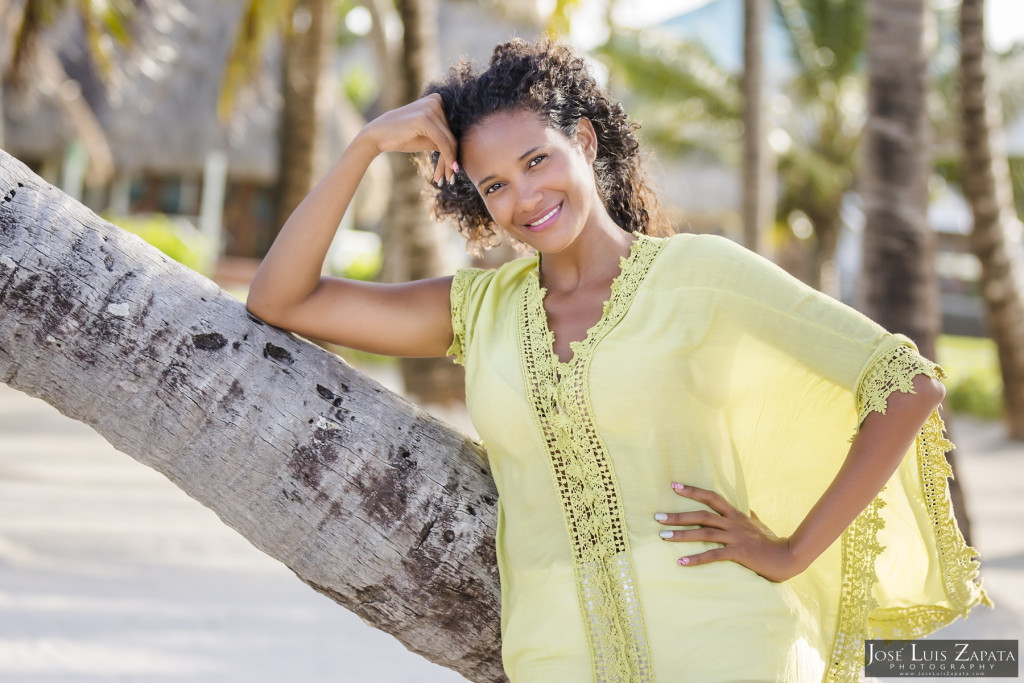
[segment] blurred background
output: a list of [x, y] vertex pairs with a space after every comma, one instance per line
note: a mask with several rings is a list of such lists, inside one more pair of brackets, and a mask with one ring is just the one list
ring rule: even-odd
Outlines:
[[[901, 3], [856, 0], [225, 0], [0, 0], [0, 145], [52, 184], [244, 300], [250, 278], [286, 218], [368, 120], [417, 97], [425, 84], [463, 56], [485, 66], [494, 45], [514, 35], [532, 39], [552, 31], [584, 51], [598, 77], [637, 121], [661, 198], [677, 231], [720, 233], [764, 254], [803, 280], [912, 338], [948, 371], [946, 419], [956, 442], [954, 495], [960, 527], [983, 555], [998, 609], [967, 621], [976, 637], [1020, 638], [1024, 589], [1024, 537], [1019, 533], [1024, 455], [1024, 254], [1024, 4], [1019, 0], [937, 0]], [[163, 480], [34, 399], [0, 386], [0, 680], [281, 680], [298, 666], [296, 680], [462, 680], [410, 654], [304, 586]], [[431, 223], [420, 196], [425, 186], [405, 154], [376, 160], [333, 244], [323, 271], [347, 277], [396, 281], [447, 274], [472, 260], [453, 227]], [[460, 367], [445, 359], [412, 361], [372, 357], [320, 343], [468, 432]], [[504, 246], [472, 261], [491, 266], [518, 254]]]

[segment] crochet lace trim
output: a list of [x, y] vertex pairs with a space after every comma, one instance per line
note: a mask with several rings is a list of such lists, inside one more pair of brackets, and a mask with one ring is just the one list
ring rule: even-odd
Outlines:
[[600, 320], [588, 332], [584, 340], [570, 343], [573, 355], [569, 362], [560, 362], [553, 350], [554, 337], [549, 327], [543, 303], [547, 291], [539, 284], [539, 263], [527, 279], [518, 310], [522, 369], [535, 419], [547, 449], [552, 478], [559, 495], [574, 555], [577, 594], [588, 637], [595, 682], [643, 682], [655, 680], [642, 608], [636, 590], [636, 578], [631, 557], [619, 487], [605, 443], [597, 431], [589, 394], [588, 371], [595, 345], [622, 319], [655, 258], [667, 241], [638, 234], [628, 256], [620, 259], [621, 272], [612, 283], [610, 298], [605, 302]]
[[465, 366], [466, 358], [466, 349], [465, 328], [467, 299], [469, 287], [476, 277], [485, 271], [479, 268], [462, 268], [457, 271], [452, 280], [450, 296], [451, 316], [453, 331], [453, 341], [446, 352], [446, 356], [454, 356], [454, 362]]
[[[872, 592], [877, 578], [875, 562], [884, 548], [876, 536], [884, 524], [881, 512], [885, 504], [885, 488], [855, 520], [842, 536], [842, 580], [837, 631], [824, 681], [858, 681], [862, 676], [865, 638], [912, 639], [932, 632], [961, 616], [965, 617], [973, 606], [983, 603], [991, 607], [992, 603], [977, 577], [979, 572], [978, 552], [966, 544], [953, 516], [947, 480], [953, 474], [944, 454], [953, 446], [943, 435], [944, 424], [936, 409], [929, 417], [916, 440], [916, 452], [924, 498], [936, 537], [941, 574], [951, 608], [928, 606], [879, 609]], [[888, 398], [894, 391], [914, 393], [912, 379], [920, 373], [939, 380], [945, 376], [941, 368], [922, 357], [911, 346], [899, 345], [880, 355], [866, 373], [858, 389], [857, 399], [859, 423], [872, 411], [885, 412]]]

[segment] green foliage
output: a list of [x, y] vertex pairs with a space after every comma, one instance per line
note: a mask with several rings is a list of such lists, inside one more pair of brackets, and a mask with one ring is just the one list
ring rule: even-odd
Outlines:
[[246, 84], [251, 83], [258, 73], [265, 44], [277, 30], [286, 28], [296, 0], [250, 0], [244, 9], [243, 17], [233, 41], [224, 70], [224, 76], [218, 98], [218, 118], [222, 121], [227, 121], [232, 110], [237, 89]]
[[335, 274], [346, 278], [367, 281], [375, 281], [380, 272], [383, 262], [383, 253], [381, 249], [375, 252], [360, 252], [353, 255], [343, 270], [339, 273]]
[[9, 22], [15, 25], [14, 40], [7, 69], [2, 78], [18, 84], [24, 65], [44, 30], [55, 22], [68, 9], [74, 10], [83, 23], [89, 53], [103, 76], [111, 72], [115, 43], [126, 47], [131, 41], [130, 24], [136, 13], [135, 3], [131, 0], [28, 0], [20, 14], [6, 15], [5, 3], [0, 3], [5, 11], [0, 24]]
[[998, 418], [1003, 412], [1002, 383], [995, 344], [992, 339], [941, 335], [937, 345], [938, 360], [947, 374], [946, 383], [950, 405], [955, 412], [961, 412], [984, 418]]
[[697, 42], [675, 41], [637, 32], [616, 30], [605, 44], [593, 52], [607, 66], [612, 81], [622, 89], [616, 92], [634, 119], [642, 122], [641, 134], [645, 142], [673, 157], [694, 154], [717, 159], [724, 163], [737, 163], [738, 142], [742, 133], [741, 116], [742, 101], [737, 78], [717, 65], [705, 47]]
[[380, 86], [372, 70], [363, 64], [353, 62], [346, 70], [342, 76], [341, 85], [344, 97], [354, 105], [359, 111], [366, 111], [374, 103], [380, 92]]
[[208, 277], [212, 274], [209, 270], [215, 259], [214, 245], [201, 233], [184, 220], [174, 220], [162, 214], [144, 214], [127, 216], [114, 216], [104, 215], [105, 219], [138, 236], [176, 261]]

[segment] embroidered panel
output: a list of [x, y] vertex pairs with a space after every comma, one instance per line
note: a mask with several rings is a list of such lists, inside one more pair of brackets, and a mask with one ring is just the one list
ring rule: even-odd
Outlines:
[[666, 241], [638, 235], [628, 257], [621, 258], [621, 274], [613, 281], [610, 298], [604, 306], [601, 318], [582, 341], [572, 343], [573, 357], [568, 363], [561, 363], [553, 352], [554, 337], [549, 328], [543, 303], [545, 293], [535, 269], [527, 281], [518, 314], [522, 369], [535, 418], [546, 445], [552, 477], [558, 491], [574, 555], [577, 591], [581, 613], [586, 623], [595, 681], [640, 683], [654, 680], [653, 666], [629, 548], [621, 499], [607, 448], [598, 434], [589, 395], [588, 369], [595, 346], [625, 314], [655, 256], [664, 248]]

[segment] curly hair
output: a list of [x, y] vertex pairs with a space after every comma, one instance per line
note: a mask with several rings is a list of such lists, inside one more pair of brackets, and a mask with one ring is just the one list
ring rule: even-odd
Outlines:
[[[496, 46], [486, 70], [480, 73], [465, 58], [450, 69], [445, 79], [428, 85], [422, 95], [440, 94], [450, 130], [458, 142], [478, 123], [492, 114], [523, 110], [537, 113], [554, 129], [575, 141], [578, 121], [585, 116], [592, 122], [597, 137], [597, 156], [593, 164], [599, 193], [612, 220], [626, 231], [648, 234], [668, 234], [670, 230], [655, 194], [651, 189], [636, 133], [640, 125], [629, 120], [620, 104], [601, 89], [583, 60], [568, 46], [546, 39], [531, 44], [518, 37]], [[502, 231], [494, 224], [482, 198], [464, 173], [457, 173], [452, 184], [432, 188], [428, 195], [432, 214], [436, 220], [451, 219], [474, 251], [501, 243]], [[422, 167], [429, 183], [440, 154], [436, 150]]]

